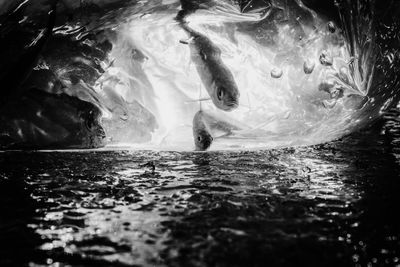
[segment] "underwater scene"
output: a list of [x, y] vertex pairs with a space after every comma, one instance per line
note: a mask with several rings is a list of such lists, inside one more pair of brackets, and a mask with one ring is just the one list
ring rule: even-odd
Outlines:
[[0, 266], [322, 266], [400, 266], [400, 220], [396, 211], [400, 198], [400, 74], [400, 0], [136, 0], [0, 0], [0, 221]]
[[323, 4], [310, 0], [264, 0], [222, 1], [204, 0], [122, 1], [118, 0], [52, 1], [22, 1], [18, 6], [15, 2], [2, 0], [0, 6], [1, 14], [0, 35], [2, 39], [0, 51], [2, 57], [0, 81], [3, 88], [1, 92], [0, 145], [1, 149], [56, 149], [116, 147], [181, 151], [206, 150], [253, 150], [318, 144], [339, 138], [371, 124], [387, 110], [397, 105], [399, 82], [399, 1], [348, 0], [330, 1]]

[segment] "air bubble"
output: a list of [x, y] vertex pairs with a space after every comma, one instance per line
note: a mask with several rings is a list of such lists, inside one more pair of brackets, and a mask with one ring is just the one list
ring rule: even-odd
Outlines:
[[322, 51], [322, 52], [320, 56], [320, 63], [325, 66], [331, 66], [333, 63], [333, 59], [330, 54], [327, 50], [326, 50]]
[[278, 68], [273, 68], [271, 71], [271, 77], [277, 79], [282, 77], [283, 73], [282, 69]]
[[303, 69], [305, 74], [311, 74], [314, 70], [315, 66], [315, 62], [310, 60], [311, 59], [307, 59], [304, 63], [303, 65]]
[[334, 23], [331, 21], [330, 21], [327, 26], [328, 26], [328, 30], [332, 33], [335, 33], [336, 32], [336, 28]]

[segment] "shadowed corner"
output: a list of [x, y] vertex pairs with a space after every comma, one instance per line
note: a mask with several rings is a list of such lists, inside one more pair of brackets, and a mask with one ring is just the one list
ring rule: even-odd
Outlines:
[[43, 207], [39, 202], [31, 197], [33, 189], [27, 180], [28, 179], [24, 171], [15, 167], [18, 162], [7, 158], [3, 153], [0, 157], [0, 190], [0, 206], [1, 210], [0, 223], [0, 266], [28, 266], [30, 262], [34, 261], [38, 263], [46, 264], [46, 254], [36, 249], [45, 242], [39, 234], [34, 231], [29, 225], [37, 223], [37, 218], [43, 215], [37, 210]]

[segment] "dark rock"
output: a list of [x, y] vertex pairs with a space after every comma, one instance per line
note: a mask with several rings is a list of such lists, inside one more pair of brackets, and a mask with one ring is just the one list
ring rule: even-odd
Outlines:
[[101, 114], [99, 109], [92, 104], [64, 94], [57, 95], [48, 93], [37, 89], [31, 89], [19, 101], [11, 102], [0, 116], [0, 135], [8, 138], [2, 138], [1, 149], [41, 149], [52, 148], [56, 149], [79, 148], [95, 148], [103, 146], [105, 136], [104, 131], [99, 122]]

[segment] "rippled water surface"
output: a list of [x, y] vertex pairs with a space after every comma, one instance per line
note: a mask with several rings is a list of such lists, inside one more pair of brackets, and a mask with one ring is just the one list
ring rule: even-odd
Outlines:
[[395, 266], [400, 264], [400, 221], [398, 215], [400, 181], [399, 176], [400, 143], [399, 118], [397, 113], [391, 113], [375, 128], [329, 144], [312, 147], [253, 152], [221, 152], [197, 153], [114, 151], [52, 152], [0, 152], [0, 266], [63, 266], [290, 266]]

